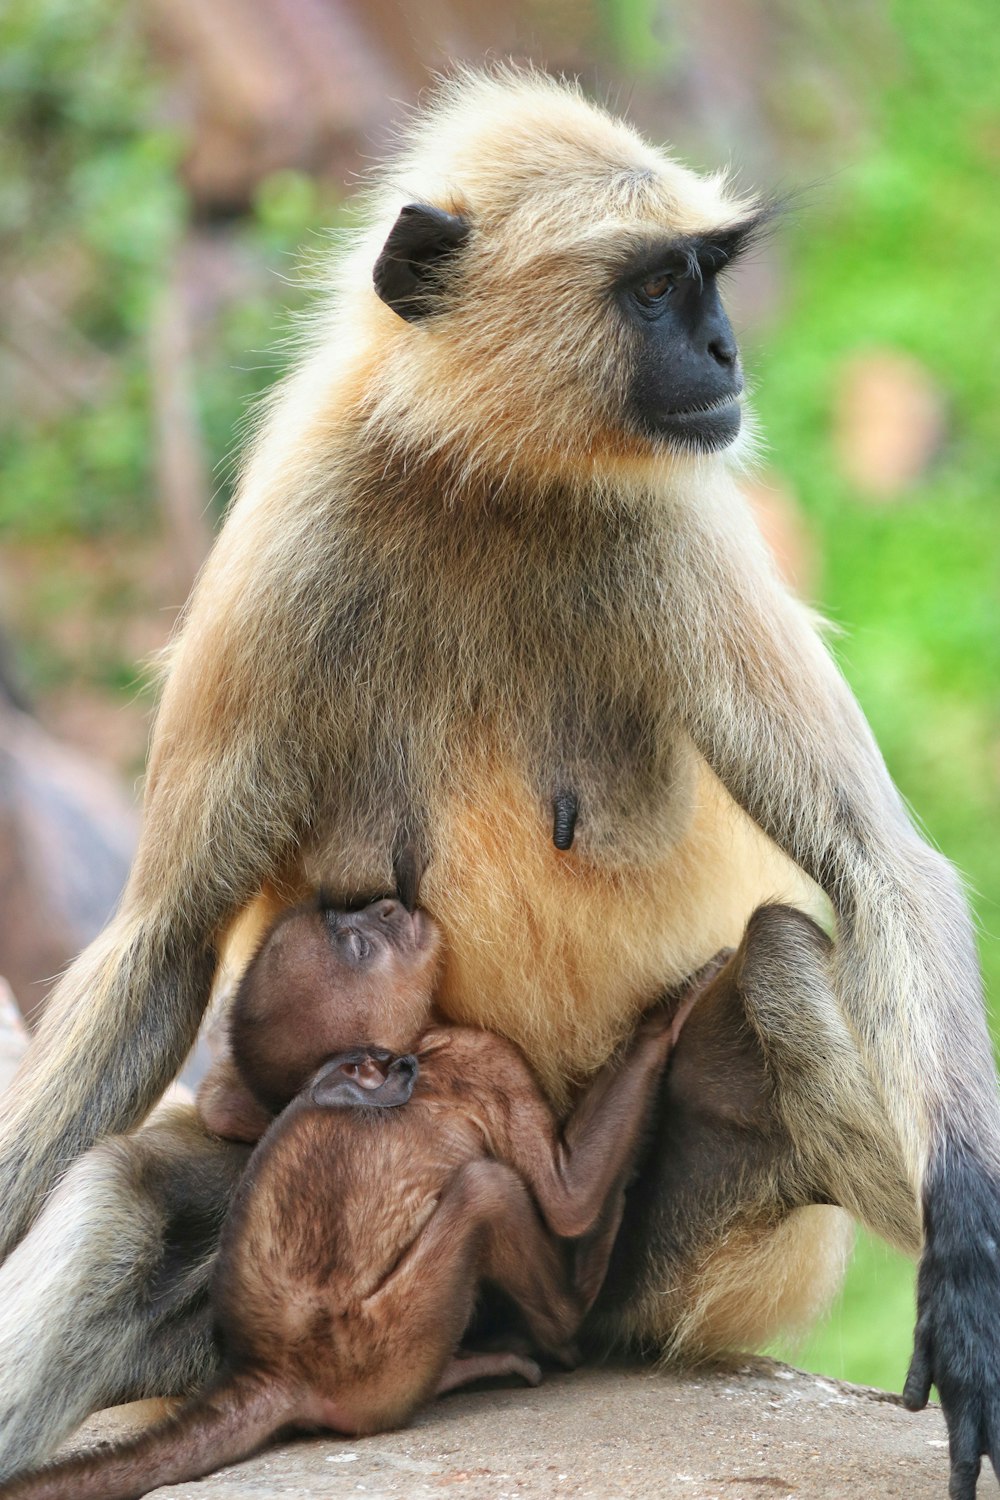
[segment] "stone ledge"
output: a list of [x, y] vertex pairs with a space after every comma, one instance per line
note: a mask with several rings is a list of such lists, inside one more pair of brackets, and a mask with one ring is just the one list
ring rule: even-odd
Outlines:
[[[362, 1440], [308, 1439], [268, 1450], [257, 1458], [199, 1481], [156, 1490], [157, 1500], [357, 1500], [442, 1496], [452, 1500], [721, 1500], [939, 1500], [947, 1493], [947, 1441], [940, 1409], [908, 1414], [895, 1396], [799, 1372], [774, 1362], [754, 1359], [731, 1368], [678, 1376], [645, 1369], [588, 1369], [549, 1377], [538, 1390], [508, 1387], [455, 1393], [430, 1407], [407, 1430]], [[155, 1402], [97, 1415], [74, 1441], [107, 1437], [149, 1421]]]

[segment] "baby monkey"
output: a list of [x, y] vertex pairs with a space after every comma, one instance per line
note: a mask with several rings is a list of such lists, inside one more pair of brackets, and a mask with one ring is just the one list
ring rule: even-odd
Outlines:
[[536, 1385], [540, 1367], [520, 1351], [460, 1351], [481, 1282], [497, 1287], [519, 1308], [533, 1348], [563, 1365], [576, 1361], [573, 1341], [601, 1286], [658, 1079], [683, 1020], [688, 1002], [654, 1011], [641, 1022], [625, 1056], [599, 1072], [562, 1130], [518, 1048], [496, 1035], [476, 1029], [429, 1024], [439, 938], [436, 926], [424, 912], [387, 898], [354, 913], [315, 902], [292, 910], [274, 926], [237, 989], [230, 1025], [231, 1058], [221, 1060], [203, 1086], [198, 1106], [209, 1128], [250, 1141], [266, 1131], [252, 1156], [224, 1229], [210, 1293], [223, 1364], [216, 1381], [172, 1416], [132, 1441], [68, 1459], [0, 1488], [6, 1500], [127, 1500], [247, 1457], [276, 1435], [302, 1429], [362, 1435], [402, 1425], [432, 1396], [485, 1376], [516, 1374]]

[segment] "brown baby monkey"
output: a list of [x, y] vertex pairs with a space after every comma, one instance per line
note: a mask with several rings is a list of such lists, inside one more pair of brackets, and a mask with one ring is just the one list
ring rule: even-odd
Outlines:
[[460, 1351], [481, 1283], [490, 1283], [517, 1305], [533, 1348], [557, 1362], [573, 1364], [575, 1334], [600, 1289], [655, 1088], [687, 1007], [663, 1005], [642, 1021], [624, 1058], [600, 1070], [562, 1130], [518, 1048], [481, 1029], [429, 1025], [439, 932], [427, 914], [387, 898], [353, 913], [315, 902], [292, 911], [275, 925], [239, 985], [230, 1022], [230, 1050], [204, 1084], [199, 1107], [211, 1127], [247, 1140], [269, 1127], [252, 1157], [223, 1232], [210, 1294], [223, 1363], [216, 1381], [169, 1418], [132, 1441], [74, 1457], [0, 1488], [7, 1500], [127, 1500], [247, 1457], [278, 1433], [319, 1428], [356, 1436], [399, 1426], [433, 1395], [485, 1376], [516, 1374], [535, 1385], [540, 1367], [520, 1351]]

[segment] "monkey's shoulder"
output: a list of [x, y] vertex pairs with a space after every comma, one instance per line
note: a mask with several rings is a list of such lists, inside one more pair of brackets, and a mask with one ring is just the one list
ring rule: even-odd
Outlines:
[[341, 1165], [357, 1152], [387, 1150], [380, 1137], [394, 1132], [394, 1120], [400, 1110], [370, 1107], [360, 1104], [338, 1107], [317, 1104], [304, 1091], [292, 1101], [273, 1122], [255, 1149], [251, 1165], [259, 1170], [266, 1163], [270, 1173], [290, 1174], [313, 1169], [318, 1160], [330, 1161], [323, 1169], [325, 1179], [352, 1169]]
[[409, 1108], [319, 1107], [303, 1094], [291, 1102], [274, 1123], [253, 1152], [241, 1195], [248, 1203], [249, 1217], [259, 1223], [261, 1202], [267, 1205], [267, 1218], [276, 1223], [300, 1224], [307, 1204], [309, 1216], [319, 1221], [350, 1215], [355, 1202], [369, 1202], [384, 1195], [386, 1183], [400, 1183], [411, 1178], [414, 1159], [426, 1162], [441, 1154], [443, 1175], [450, 1152], [428, 1144], [438, 1132], [435, 1123]]
[[518, 1100], [541, 1095], [540, 1086], [521, 1049], [509, 1039], [482, 1028], [466, 1026], [437, 1026], [424, 1033], [417, 1050], [421, 1068], [412, 1103], [452, 1114], [457, 1122], [461, 1116], [481, 1135], [489, 1136], [486, 1122], [508, 1113]]
[[481, 1027], [461, 1025], [437, 1024], [422, 1032], [416, 1051], [421, 1070], [420, 1081], [432, 1080], [436, 1088], [460, 1090], [466, 1082], [477, 1085], [485, 1078], [492, 1079], [505, 1070], [514, 1070], [518, 1075], [529, 1068], [522, 1050], [510, 1039]]

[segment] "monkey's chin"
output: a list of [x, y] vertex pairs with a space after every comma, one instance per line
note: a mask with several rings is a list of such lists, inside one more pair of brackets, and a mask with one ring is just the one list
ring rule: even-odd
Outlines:
[[719, 451], [734, 442], [740, 431], [742, 412], [739, 398], [732, 397], [706, 409], [694, 409], [661, 414], [658, 421], [658, 437], [673, 449], [687, 452], [706, 453]]

